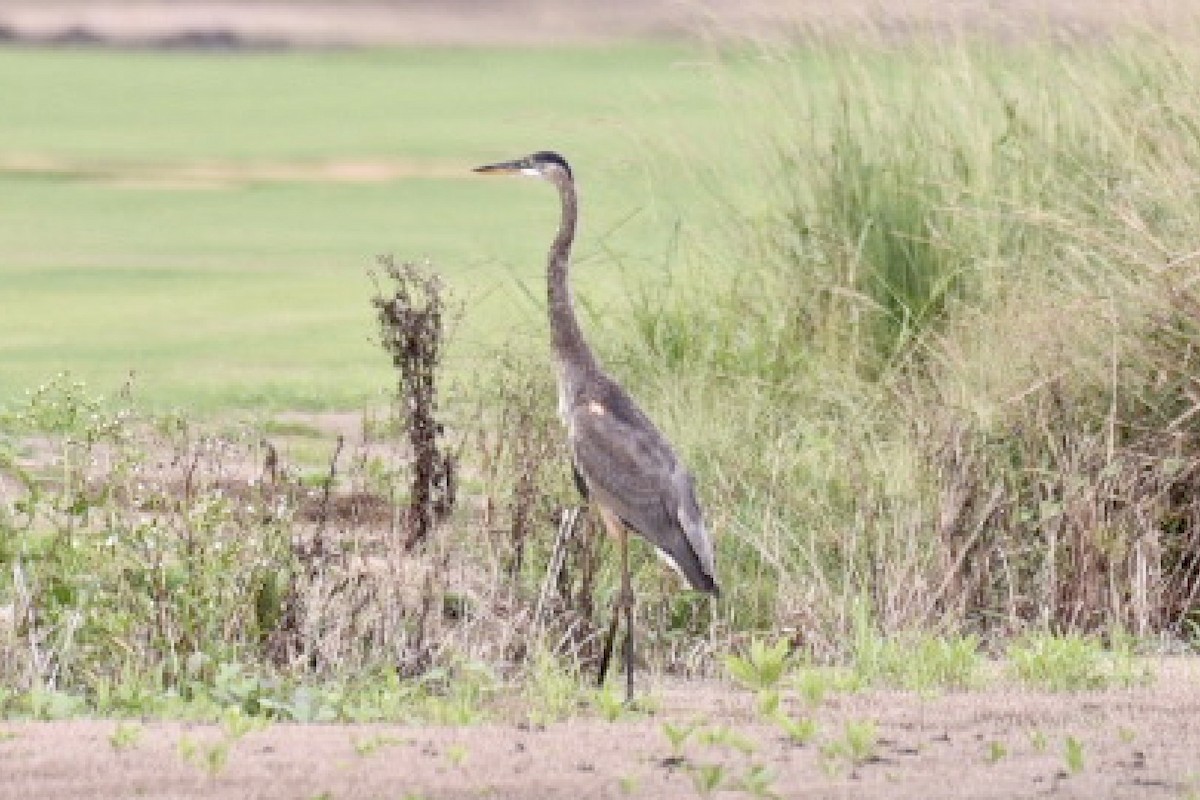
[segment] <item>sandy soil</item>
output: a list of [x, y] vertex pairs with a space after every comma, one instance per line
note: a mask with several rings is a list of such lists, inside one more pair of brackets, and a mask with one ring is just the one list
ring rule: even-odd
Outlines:
[[[199, 754], [223, 739], [219, 727], [180, 723], [137, 723], [141, 736], [123, 748], [112, 744], [117, 722], [0, 723], [0, 797], [104, 798], [536, 798], [540, 800], [622, 797], [681, 798], [698, 796], [692, 777], [701, 765], [722, 764], [725, 786], [737, 781], [754, 765], [765, 765], [776, 775], [771, 787], [779, 797], [928, 798], [1158, 798], [1194, 796], [1200, 789], [1200, 659], [1169, 659], [1158, 663], [1153, 687], [1072, 694], [1049, 694], [995, 690], [932, 696], [883, 691], [829, 697], [814, 714], [820, 728], [812, 744], [792, 744], [778, 730], [759, 721], [749, 694], [716, 684], [671, 685], [655, 689], [660, 706], [653, 716], [613, 723], [584, 719], [548, 725], [494, 724], [456, 728], [389, 725], [273, 725], [232, 743], [226, 764], [213, 774], [182, 753], [191, 746]], [[663, 722], [681, 724], [699, 719], [736, 730], [754, 744], [753, 753], [691, 739], [677, 756], [663, 732]], [[874, 756], [859, 765], [822, 752], [827, 744], [842, 738], [845, 723], [875, 720], [879, 737]], [[1068, 736], [1082, 745], [1082, 769], [1072, 772], [1065, 754]], [[795, 700], [789, 710], [799, 716], [807, 713]], [[751, 796], [728, 790], [719, 796]]]

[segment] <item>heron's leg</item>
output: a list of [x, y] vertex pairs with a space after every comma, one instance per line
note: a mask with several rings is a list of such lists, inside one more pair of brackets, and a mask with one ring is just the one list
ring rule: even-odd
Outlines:
[[626, 671], [626, 704], [632, 704], [634, 693], [633, 685], [634, 645], [633, 618], [634, 598], [629, 570], [628, 553], [628, 535], [622, 535], [620, 540], [622, 569], [622, 585], [620, 597], [620, 602], [624, 607], [626, 619], [626, 639], [624, 652]]
[[622, 608], [626, 607], [632, 600], [631, 594], [627, 591], [627, 534], [622, 522], [604, 509], [600, 508], [600, 515], [607, 531], [617, 542], [621, 552], [622, 564], [622, 582], [621, 589], [614, 600], [610, 625], [606, 636], [599, 669], [597, 685], [602, 687], [606, 678], [615, 642], [616, 634], [620, 621]]
[[602, 652], [597, 681], [597, 687], [603, 687], [611, 658], [618, 625], [620, 620], [621, 600], [619, 595], [613, 605], [609, 629], [606, 636]]

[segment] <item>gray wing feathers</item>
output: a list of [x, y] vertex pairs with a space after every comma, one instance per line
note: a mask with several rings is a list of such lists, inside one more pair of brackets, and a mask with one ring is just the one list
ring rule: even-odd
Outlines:
[[580, 404], [571, 410], [569, 422], [569, 440], [576, 468], [582, 475], [594, 499], [611, 510], [628, 526], [670, 557], [694, 588], [704, 591], [715, 591], [712, 550], [695, 496], [692, 478], [678, 461], [662, 435], [643, 416], [613, 415], [611, 406], [602, 410]]
[[695, 494], [694, 480], [691, 474], [679, 466], [674, 475], [679, 506], [677, 512], [680, 524], [688, 541], [700, 562], [702, 569], [709, 576], [715, 579], [715, 565], [712, 547]]

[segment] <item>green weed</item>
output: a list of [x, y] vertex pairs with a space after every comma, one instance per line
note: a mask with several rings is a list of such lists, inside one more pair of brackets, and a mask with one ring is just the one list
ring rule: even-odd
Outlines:
[[265, 729], [269, 724], [269, 720], [261, 716], [252, 716], [245, 714], [241, 708], [236, 706], [228, 706], [222, 712], [220, 718], [222, 731], [228, 740], [235, 741], [254, 731]]
[[779, 713], [773, 717], [773, 721], [783, 730], [791, 741], [797, 744], [808, 744], [815, 738], [819, 729], [816, 720], [810, 717], [798, 718], [793, 718], [783, 713]]
[[699, 744], [706, 746], [717, 746], [732, 749], [744, 755], [749, 755], [757, 749], [757, 745], [750, 739], [740, 732], [727, 726], [716, 725], [711, 727], [701, 728], [696, 732], [696, 739]]
[[844, 740], [846, 747], [846, 753], [853, 762], [857, 764], [864, 763], [875, 755], [878, 741], [878, 727], [873, 721], [849, 721], [845, 724], [844, 733]]
[[781, 701], [781, 697], [777, 689], [759, 691], [756, 697], [756, 706], [759, 716], [770, 718], [779, 712]]
[[184, 761], [204, 771], [210, 778], [214, 778], [222, 772], [227, 764], [231, 745], [230, 740], [224, 738], [215, 742], [203, 743], [197, 741], [184, 734], [180, 739], [176, 749]]
[[116, 751], [120, 751], [134, 748], [138, 743], [143, 732], [142, 728], [138, 725], [125, 723], [118, 723], [112, 734], [109, 737], [109, 742], [112, 748]]
[[886, 637], [877, 633], [860, 606], [855, 625], [854, 649], [851, 655], [851, 668], [861, 686], [889, 685], [919, 691], [927, 691], [946, 688], [966, 688], [976, 683], [982, 661], [979, 651], [979, 639], [975, 636], [937, 636], [926, 633], [901, 633]]
[[778, 776], [773, 769], [761, 764], [750, 764], [735, 783], [739, 790], [757, 798], [775, 798], [779, 796], [772, 790]]
[[875, 756], [878, 743], [878, 727], [873, 721], [848, 720], [845, 724], [840, 738], [831, 740], [822, 745], [821, 752], [825, 769], [832, 774], [838, 772], [843, 765], [857, 766], [865, 763]]
[[468, 747], [460, 743], [454, 743], [447, 747], [446, 752], [446, 756], [450, 763], [455, 767], [461, 767], [465, 762], [469, 753]]
[[677, 756], [682, 754], [685, 745], [700, 726], [700, 722], [693, 721], [693, 722], [679, 725], [675, 725], [669, 722], [664, 722], [661, 729], [671, 745], [672, 753]]
[[828, 671], [817, 668], [807, 667], [797, 671], [793, 679], [793, 684], [801, 697], [810, 708], [817, 708], [823, 703], [826, 696], [833, 688], [834, 681]]
[[782, 679], [788, 664], [790, 645], [786, 639], [781, 639], [770, 645], [755, 637], [751, 642], [744, 656], [731, 654], [724, 657], [724, 662], [727, 670], [732, 677], [746, 688], [759, 691], [770, 690], [777, 686]]
[[395, 736], [384, 734], [379, 734], [361, 739], [353, 738], [352, 743], [356, 754], [361, 757], [365, 757], [373, 755], [382, 748], [398, 746], [405, 744], [405, 740]]
[[694, 787], [699, 795], [703, 797], [709, 797], [720, 788], [725, 775], [725, 767], [718, 763], [698, 763], [687, 766]]
[[1009, 645], [1007, 653], [1013, 674], [1025, 684], [1054, 691], [1074, 691], [1103, 688], [1111, 685], [1128, 686], [1145, 681], [1147, 674], [1144, 667], [1139, 667], [1130, 650], [1106, 651], [1098, 640], [1073, 634], [1054, 636], [1044, 635], [1029, 635]]
[[591, 698], [592, 705], [600, 714], [603, 719], [608, 722], [615, 722], [622, 718], [629, 710], [626, 705], [623, 692], [606, 686], [593, 691]]
[[1064, 759], [1068, 769], [1071, 774], [1078, 774], [1083, 771], [1085, 764], [1083, 744], [1073, 736], [1067, 736], [1064, 742]]

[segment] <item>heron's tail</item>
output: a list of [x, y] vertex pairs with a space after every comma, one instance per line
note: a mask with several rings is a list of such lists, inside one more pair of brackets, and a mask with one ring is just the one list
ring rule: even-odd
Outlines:
[[655, 551], [664, 561], [683, 577], [692, 589], [718, 597], [720, 596], [720, 590], [713, 575], [707, 570], [701, 560], [690, 546], [674, 548], [680, 552], [670, 552], [662, 547], [656, 546]]

